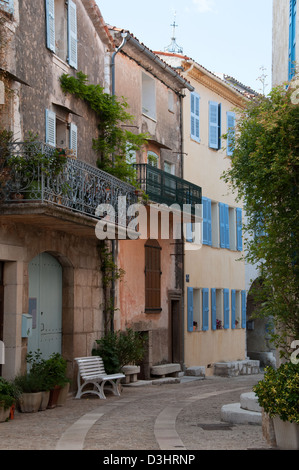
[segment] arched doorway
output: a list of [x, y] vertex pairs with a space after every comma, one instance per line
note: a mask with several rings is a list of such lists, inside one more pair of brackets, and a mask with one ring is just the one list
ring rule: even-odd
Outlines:
[[47, 253], [41, 253], [30, 262], [28, 266], [29, 282], [29, 312], [32, 316], [32, 332], [28, 339], [28, 352], [40, 350], [44, 358], [48, 358], [52, 353], [56, 352], [61, 353], [62, 347], [62, 267], [58, 261], [51, 255]]

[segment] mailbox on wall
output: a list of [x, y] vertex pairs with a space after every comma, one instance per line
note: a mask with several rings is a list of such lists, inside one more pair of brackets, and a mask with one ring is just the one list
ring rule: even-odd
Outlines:
[[31, 335], [32, 327], [32, 315], [27, 314], [23, 314], [22, 317], [22, 338], [27, 338]]

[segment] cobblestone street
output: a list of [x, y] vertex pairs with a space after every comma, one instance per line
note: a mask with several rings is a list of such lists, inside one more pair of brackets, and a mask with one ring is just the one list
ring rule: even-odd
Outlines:
[[239, 402], [241, 393], [250, 392], [254, 384], [261, 379], [262, 375], [231, 378], [209, 377], [203, 380], [194, 380], [173, 384], [124, 387], [120, 398], [109, 394], [106, 401], [95, 398], [83, 398], [79, 400], [70, 397], [65, 406], [31, 414], [16, 412], [13, 420], [0, 424], [0, 450], [66, 450], [131, 451], [135, 450], [154, 451], [170, 450], [178, 452], [183, 451], [222, 450], [266, 450], [271, 448], [262, 435], [261, 425], [228, 424], [221, 421], [221, 405]]

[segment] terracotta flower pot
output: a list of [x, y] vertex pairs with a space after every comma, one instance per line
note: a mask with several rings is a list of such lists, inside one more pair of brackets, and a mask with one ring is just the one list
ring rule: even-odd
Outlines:
[[48, 403], [47, 408], [50, 409], [55, 408], [57, 405], [58, 398], [60, 391], [61, 387], [59, 386], [55, 386], [54, 389], [50, 390], [49, 402]]

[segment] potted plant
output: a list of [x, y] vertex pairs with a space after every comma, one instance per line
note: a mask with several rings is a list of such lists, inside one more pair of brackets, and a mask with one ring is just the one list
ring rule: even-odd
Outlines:
[[19, 375], [15, 377], [14, 381], [14, 385], [20, 390], [20, 394], [18, 398], [18, 404], [21, 411], [26, 413], [33, 412], [37, 412], [40, 407], [42, 399], [42, 378], [35, 373], [31, 371], [23, 375]]
[[46, 409], [48, 405], [50, 394], [50, 383], [47, 375], [46, 360], [42, 358], [42, 354], [39, 349], [35, 352], [29, 352], [26, 357], [27, 362], [29, 365], [31, 373], [37, 375], [40, 379], [40, 390], [42, 393], [42, 398], [39, 410], [41, 411]]
[[[67, 367], [67, 363], [65, 359], [58, 353], [53, 353], [50, 357], [45, 363], [45, 370], [50, 390], [50, 395], [49, 399], [48, 408], [54, 408], [58, 403], [59, 396], [61, 391], [69, 388], [69, 380], [66, 375]], [[60, 401], [60, 405], [62, 404]]]
[[281, 365], [277, 370], [272, 367], [266, 367], [265, 372], [264, 379], [259, 382], [253, 389], [257, 396], [260, 405], [273, 421], [277, 446], [282, 449], [290, 450], [293, 449], [299, 449], [299, 364], [289, 362]]
[[12, 412], [11, 413], [12, 408], [15, 404], [16, 390], [13, 384], [4, 379], [5, 378], [0, 377], [0, 422], [3, 422], [8, 420]]

